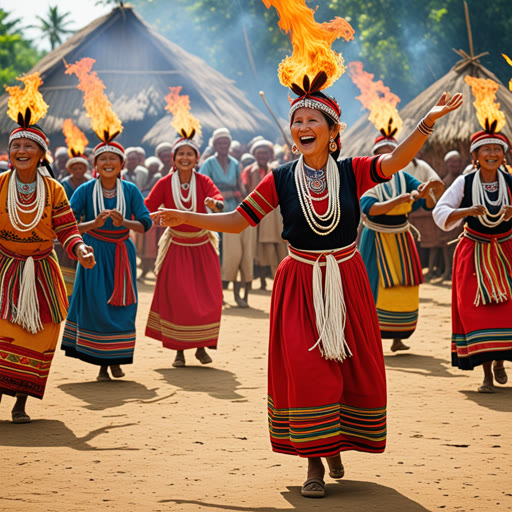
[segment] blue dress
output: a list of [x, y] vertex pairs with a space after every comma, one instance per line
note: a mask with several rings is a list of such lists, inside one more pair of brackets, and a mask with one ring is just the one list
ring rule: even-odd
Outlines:
[[[103, 227], [83, 234], [84, 243], [94, 248], [96, 264], [92, 269], [85, 269], [79, 264], [62, 342], [62, 348], [68, 357], [74, 357], [93, 364], [102, 365], [132, 364], [136, 336], [135, 323], [137, 308], [136, 273], [136, 252], [134, 244], [128, 236], [129, 231], [124, 227], [114, 227], [111, 217], [107, 219]], [[122, 180], [126, 206], [126, 218], [141, 222], [146, 232], [151, 227], [152, 223], [141, 193], [134, 184]], [[92, 180], [77, 188], [71, 199], [70, 203], [77, 220], [84, 222], [94, 220], [93, 191], [96, 180]], [[118, 255], [122, 253], [127, 260], [127, 268], [131, 275], [131, 282], [124, 282], [125, 288], [133, 286], [134, 299], [127, 305], [114, 305], [107, 303], [113, 298], [115, 277], [119, 277], [121, 265]], [[105, 209], [114, 209], [116, 205], [116, 197], [110, 199], [104, 198]]]

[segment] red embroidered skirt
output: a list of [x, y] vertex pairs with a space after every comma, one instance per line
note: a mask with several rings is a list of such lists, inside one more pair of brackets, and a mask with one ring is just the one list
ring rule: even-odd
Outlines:
[[207, 235], [194, 238], [181, 238], [174, 236], [158, 274], [153, 298], [146, 328], [146, 336], [162, 341], [164, 347], [175, 350], [180, 350], [203, 347], [216, 348], [220, 327], [222, 308], [222, 290], [219, 259]]
[[[488, 361], [499, 360], [512, 360], [512, 300], [474, 305], [477, 292], [477, 275], [475, 263], [475, 241], [463, 236], [457, 246], [454, 257], [452, 284], [452, 341], [451, 345], [452, 365], [465, 370], [471, 370], [476, 366]], [[499, 244], [503, 255], [512, 264], [512, 239], [509, 232], [499, 237], [509, 239]], [[492, 260], [496, 259], [495, 249], [488, 245], [489, 255]], [[477, 235], [483, 239], [485, 235]]]
[[[275, 279], [271, 305], [268, 392], [269, 425], [272, 448], [277, 452], [308, 457], [332, 456], [342, 451], [353, 450], [376, 453], [384, 451], [386, 440], [386, 379], [379, 325], [365, 267], [357, 251], [352, 258], [339, 264], [347, 313], [346, 318], [345, 336], [353, 355], [342, 362], [323, 359], [318, 348], [309, 351], [318, 338], [313, 301], [312, 280], [313, 266], [287, 257], [280, 264]], [[325, 277], [325, 266], [321, 269]]]

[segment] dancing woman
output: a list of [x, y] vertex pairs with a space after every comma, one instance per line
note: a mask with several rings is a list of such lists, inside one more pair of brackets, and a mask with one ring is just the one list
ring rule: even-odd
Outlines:
[[136, 264], [135, 246], [129, 237], [130, 229], [143, 234], [152, 224], [141, 194], [135, 184], [119, 179], [124, 160], [123, 146], [110, 140], [97, 145], [94, 151], [94, 163], [99, 177], [79, 187], [72, 196], [71, 206], [76, 217], [79, 221], [78, 228], [86, 240], [94, 249], [98, 265], [91, 271], [78, 266], [69, 312], [64, 331], [62, 347], [67, 355], [101, 367], [96, 380], [104, 381], [109, 380], [108, 366], [115, 378], [123, 377], [124, 373], [119, 365], [132, 363], [136, 337], [135, 322], [137, 309]]
[[512, 360], [512, 178], [505, 168], [505, 156], [509, 146], [508, 138], [492, 129], [492, 123], [487, 122], [486, 130], [477, 132], [472, 136], [470, 149], [476, 171], [457, 178], [442, 197], [433, 212], [434, 220], [441, 229], [448, 231], [464, 223], [464, 232], [455, 250], [452, 279], [452, 341], [451, 345], [452, 365], [464, 370], [472, 370], [479, 365], [483, 366], [484, 380], [478, 391], [482, 393], [495, 393], [494, 378], [500, 385], [508, 382], [502, 360]]
[[[422, 183], [407, 172], [398, 171], [388, 183], [381, 183], [364, 194], [361, 199], [361, 208], [365, 218], [359, 247], [369, 278], [372, 292], [376, 305], [381, 337], [387, 339], [392, 339], [391, 351], [406, 350], [410, 348], [401, 341], [410, 337], [416, 329], [419, 305], [419, 284], [424, 282], [419, 257], [408, 220], [408, 213], [419, 208], [432, 209], [435, 204], [429, 190], [438, 190], [440, 181], [431, 181]], [[386, 134], [377, 138], [374, 145], [374, 154], [383, 154], [391, 152], [398, 144], [395, 138]]]
[[353, 450], [378, 453], [384, 451], [386, 435], [386, 380], [378, 322], [365, 267], [355, 245], [360, 212], [359, 199], [364, 192], [386, 179], [409, 163], [432, 131], [436, 120], [460, 106], [463, 97], [457, 94], [448, 103], [444, 94], [418, 126], [392, 153], [378, 157], [363, 157], [337, 161], [340, 149], [339, 139], [341, 111], [336, 100], [319, 91], [325, 85], [326, 75], [322, 72], [311, 82], [305, 77], [303, 90], [294, 84], [293, 90], [300, 95], [292, 103], [290, 111], [290, 127], [296, 150], [301, 153], [299, 160], [273, 169], [234, 212], [210, 215], [166, 209], [151, 216], [162, 225], [188, 224], [203, 229], [236, 233], [256, 224], [279, 204], [284, 222], [283, 238], [290, 243], [289, 254], [278, 267], [271, 301], [268, 396], [270, 438], [274, 451], [308, 458], [308, 474], [301, 493], [309, 497], [320, 497], [325, 495], [324, 468], [321, 458], [326, 456], [332, 478], [341, 478], [344, 473], [339, 452]]
[[[185, 366], [184, 350], [196, 348], [195, 357], [203, 364], [212, 363], [211, 359], [204, 347], [216, 349], [219, 332], [222, 307], [222, 290], [218, 252], [218, 238], [216, 234], [184, 224], [167, 228], [159, 243], [159, 252], [155, 267], [157, 280], [146, 329], [146, 336], [162, 341], [163, 347], [178, 351], [172, 366], [177, 367]], [[206, 206], [216, 213], [223, 208], [223, 197], [210, 178], [195, 171], [200, 151], [192, 139], [184, 130], [181, 139], [177, 141], [172, 150], [174, 166], [170, 174], [160, 179], [144, 201], [150, 212], [156, 212], [161, 205], [168, 208], [207, 214]]]
[[[0, 273], [2, 277], [0, 293], [0, 399], [3, 394], [16, 396], [17, 400], [12, 412], [13, 423], [27, 423], [32, 421], [24, 409], [28, 395], [42, 399], [60, 332], [60, 324], [66, 317], [68, 302], [64, 282], [53, 247], [53, 240], [57, 238], [70, 258], [78, 259], [85, 268], [92, 268], [95, 263], [92, 249], [83, 243], [63, 187], [54, 179], [46, 157], [49, 141], [42, 129], [33, 123], [42, 117], [24, 106], [19, 110], [9, 100], [9, 114], [15, 111], [13, 118], [18, 120], [21, 126], [12, 131], [9, 138], [9, 153], [12, 169], [0, 175]], [[26, 84], [35, 78], [36, 84], [40, 83], [39, 75], [29, 75], [22, 79]]]

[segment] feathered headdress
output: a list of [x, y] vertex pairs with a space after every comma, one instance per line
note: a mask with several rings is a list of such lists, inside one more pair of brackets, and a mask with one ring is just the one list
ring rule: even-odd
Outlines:
[[38, 72], [16, 79], [24, 83], [24, 88], [22, 89], [18, 86], [5, 87], [9, 95], [7, 115], [20, 126], [12, 131], [9, 138], [9, 146], [13, 140], [19, 138], [28, 138], [35, 141], [46, 151], [48, 151], [49, 145], [49, 140], [46, 135], [36, 123], [45, 116], [48, 109], [48, 106], [39, 91], [39, 87], [43, 83]]
[[509, 142], [506, 136], [500, 133], [506, 122], [505, 114], [500, 109], [500, 104], [496, 102], [496, 92], [500, 85], [491, 79], [483, 79], [474, 77], [467, 75], [464, 80], [471, 87], [475, 100], [473, 104], [476, 110], [478, 120], [483, 130], [474, 133], [471, 137], [470, 153], [485, 144], [501, 144], [504, 148], [504, 152], [508, 151]]
[[173, 115], [173, 119], [171, 122], [172, 127], [182, 136], [174, 145], [172, 150], [173, 156], [180, 146], [188, 145], [194, 149], [199, 159], [200, 152], [199, 148], [193, 140], [194, 136], [201, 134], [201, 128], [200, 121], [190, 113], [190, 98], [186, 95], [179, 95], [182, 89], [181, 85], [176, 87], [169, 87], [170, 92], [165, 98], [167, 103], [165, 109]]
[[73, 123], [71, 119], [66, 119], [63, 124], [62, 128], [68, 148], [69, 159], [66, 163], [66, 168], [67, 168], [76, 163], [82, 163], [88, 166], [88, 160], [84, 153], [85, 147], [87, 146], [88, 140], [83, 132]]
[[402, 121], [397, 110], [397, 105], [400, 101], [399, 97], [391, 92], [389, 88], [383, 84], [382, 80], [374, 81], [374, 75], [363, 70], [363, 64], [360, 62], [351, 62], [349, 65], [349, 72], [352, 79], [355, 84], [359, 89], [361, 93], [357, 98], [369, 112], [368, 118], [381, 134], [376, 139], [373, 147], [373, 151], [383, 146], [388, 145], [396, 147], [398, 144], [395, 138], [402, 125]]
[[65, 73], [69, 75], [74, 74], [79, 78], [78, 89], [84, 92], [84, 104], [86, 109], [87, 115], [91, 120], [91, 125], [93, 130], [102, 142], [95, 147], [94, 152], [94, 157], [105, 152], [112, 152], [118, 154], [124, 160], [124, 148], [113, 140], [122, 132], [123, 128], [121, 121], [112, 109], [112, 106], [104, 92], [105, 86], [96, 73], [92, 71], [92, 67], [95, 62], [93, 58], [84, 58], [71, 65], [66, 65], [66, 69]]

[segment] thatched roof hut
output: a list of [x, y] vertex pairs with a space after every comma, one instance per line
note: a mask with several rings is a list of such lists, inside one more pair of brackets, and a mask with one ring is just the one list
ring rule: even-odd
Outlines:
[[[469, 148], [469, 142], [471, 134], [481, 129], [476, 116], [476, 112], [473, 104], [474, 98], [470, 87], [465, 81], [466, 75], [482, 78], [489, 78], [500, 84], [496, 97], [508, 122], [502, 132], [511, 139], [512, 133], [512, 93], [494, 74], [479, 63], [478, 57], [471, 57], [463, 52], [458, 53], [464, 58], [453, 66], [451, 70], [404, 107], [400, 112], [403, 123], [402, 129], [398, 136], [399, 140], [415, 129], [417, 124], [421, 119], [436, 102], [445, 90], [451, 93], [462, 92], [464, 96], [464, 102], [460, 109], [439, 121], [436, 125], [434, 133], [428, 138], [423, 148], [423, 156], [442, 177], [445, 173], [443, 156], [449, 151], [455, 149], [459, 151], [464, 161], [470, 161]], [[377, 130], [365, 115], [341, 136], [343, 156], [370, 155], [372, 146], [375, 138], [379, 134]]]
[[[94, 58], [96, 62], [93, 68], [105, 84], [107, 94], [115, 111], [123, 122], [124, 130], [118, 140], [126, 146], [143, 144], [148, 147], [154, 146], [160, 142], [173, 140], [176, 134], [170, 125], [171, 117], [164, 109], [169, 86], [182, 86], [181, 94], [190, 95], [191, 112], [200, 119], [203, 129], [203, 140], [207, 140], [213, 130], [222, 126], [229, 128], [235, 138], [246, 140], [256, 135], [275, 136], [276, 129], [269, 119], [246, 99], [243, 93], [228, 79], [201, 60], [158, 34], [129, 6], [114, 8], [111, 13], [95, 20], [41, 60], [30, 72], [39, 71], [44, 82], [40, 90], [49, 106], [48, 114], [40, 124], [51, 139], [53, 148], [64, 143], [62, 124], [65, 118], [71, 118], [87, 135], [92, 145], [98, 140], [90, 129], [90, 121], [85, 116], [82, 91], [77, 90], [78, 77], [66, 75], [64, 61], [72, 63], [84, 57]], [[4, 114], [0, 119], [0, 147], [6, 147], [9, 132], [16, 125]], [[4, 94], [0, 99], [0, 112], [6, 113], [8, 96]]]

